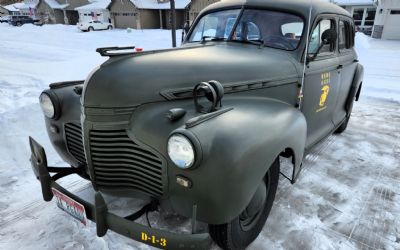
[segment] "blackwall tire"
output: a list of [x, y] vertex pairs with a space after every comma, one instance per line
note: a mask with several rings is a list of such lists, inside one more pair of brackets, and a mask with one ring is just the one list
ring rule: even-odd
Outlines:
[[[211, 237], [218, 246], [225, 250], [236, 250], [245, 249], [249, 244], [255, 240], [261, 231], [268, 217], [274, 201], [279, 179], [280, 165], [278, 157], [271, 166], [264, 179], [265, 185], [260, 185], [266, 188], [266, 192], [265, 201], [262, 207], [249, 224], [243, 224], [244, 220], [242, 215], [245, 214], [250, 205], [237, 217], [228, 223], [219, 225], [209, 225], [209, 232]], [[248, 227], [244, 226], [248, 225]]]
[[108, 30], [112, 30], [113, 28], [110, 24], [108, 27]]
[[336, 129], [334, 133], [336, 134], [340, 134], [344, 132], [347, 128], [351, 115], [351, 113], [353, 108], [355, 97], [354, 97], [353, 101], [353, 105], [352, 105], [350, 110], [349, 111], [349, 112], [346, 117], [346, 118], [340, 126]]
[[93, 27], [89, 27], [88, 29], [89, 33], [90, 31], [94, 31], [94, 28]]
[[352, 115], [347, 116], [349, 117], [346, 117], [345, 121], [336, 129], [334, 133], [336, 134], [340, 134], [344, 132], [347, 129], [348, 123], [350, 119], [350, 117]]

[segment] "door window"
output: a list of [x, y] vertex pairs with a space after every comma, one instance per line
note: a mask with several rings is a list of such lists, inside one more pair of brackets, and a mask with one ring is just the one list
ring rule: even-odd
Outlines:
[[344, 21], [341, 20], [339, 23], [339, 50], [342, 50], [348, 48], [347, 40], [348, 38], [346, 32], [346, 27]]
[[341, 51], [352, 48], [354, 44], [354, 37], [353, 26], [347, 21], [340, 20], [339, 23], [339, 50]]
[[333, 54], [335, 49], [335, 44], [331, 44], [323, 45], [319, 51], [319, 52], [318, 51], [318, 49], [322, 44], [322, 35], [324, 31], [331, 29], [335, 29], [334, 21], [329, 19], [322, 19], [317, 25], [312, 32], [310, 38], [308, 52], [309, 54], [313, 54], [317, 53], [318, 52], [318, 55], [317, 56]]

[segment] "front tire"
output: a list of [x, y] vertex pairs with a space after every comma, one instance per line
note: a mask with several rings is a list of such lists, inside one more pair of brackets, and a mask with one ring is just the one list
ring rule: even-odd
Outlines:
[[89, 27], [88, 30], [88, 32], [93, 31], [94, 31], [94, 28], [93, 27]]
[[109, 25], [108, 28], [108, 30], [112, 30], [113, 28], [113, 26]]
[[225, 250], [235, 250], [244, 249], [257, 238], [265, 224], [273, 204], [278, 184], [280, 168], [279, 157], [272, 164], [264, 178], [264, 180], [260, 185], [249, 204], [241, 214], [230, 222], [225, 224], [217, 225], [209, 225], [209, 232], [211, 237], [218, 245], [220, 247]]

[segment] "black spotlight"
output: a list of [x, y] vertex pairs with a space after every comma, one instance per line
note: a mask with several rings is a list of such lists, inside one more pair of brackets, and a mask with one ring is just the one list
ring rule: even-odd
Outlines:
[[[224, 89], [221, 83], [217, 81], [213, 80], [212, 81], [206, 82], [202, 82], [196, 85], [193, 90], [193, 94], [194, 102], [197, 112], [204, 113], [209, 113], [217, 110], [221, 108], [222, 106], [222, 101], [221, 101], [224, 94]], [[206, 98], [211, 104], [207, 107], [204, 106], [199, 103], [199, 98], [201, 98], [202, 97], [206, 97]]]

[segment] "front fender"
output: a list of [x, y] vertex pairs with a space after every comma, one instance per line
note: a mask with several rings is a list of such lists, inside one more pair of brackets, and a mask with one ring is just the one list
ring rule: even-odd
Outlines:
[[[175, 125], [171, 124], [164, 126], [162, 120], [156, 121], [156, 117], [160, 117], [163, 109], [168, 109], [169, 105], [152, 104], [150, 108], [136, 111], [133, 119], [139, 122], [131, 122], [137, 138], [153, 146], [167, 158], [168, 162], [168, 171], [169, 189], [168, 198], [176, 212], [191, 218], [193, 205], [197, 205], [197, 219], [210, 224], [221, 224], [230, 221], [240, 214], [249, 202], [270, 166], [283, 150], [290, 148], [294, 152], [295, 166], [298, 170], [303, 156], [306, 137], [306, 122], [303, 114], [293, 107], [283, 102], [268, 98], [253, 98], [227, 97], [223, 99], [224, 108], [233, 108], [233, 109], [189, 128], [183, 122], [197, 114], [190, 110], [185, 118]], [[177, 168], [168, 158], [166, 146], [168, 137], [172, 130], [181, 131], [183, 129], [199, 142], [201, 155], [201, 161], [196, 168], [185, 170]], [[192, 182], [192, 188], [184, 188], [176, 183], [176, 176], [183, 176]], [[174, 107], [179, 107], [176, 102]], [[189, 105], [185, 109], [189, 109]]]

